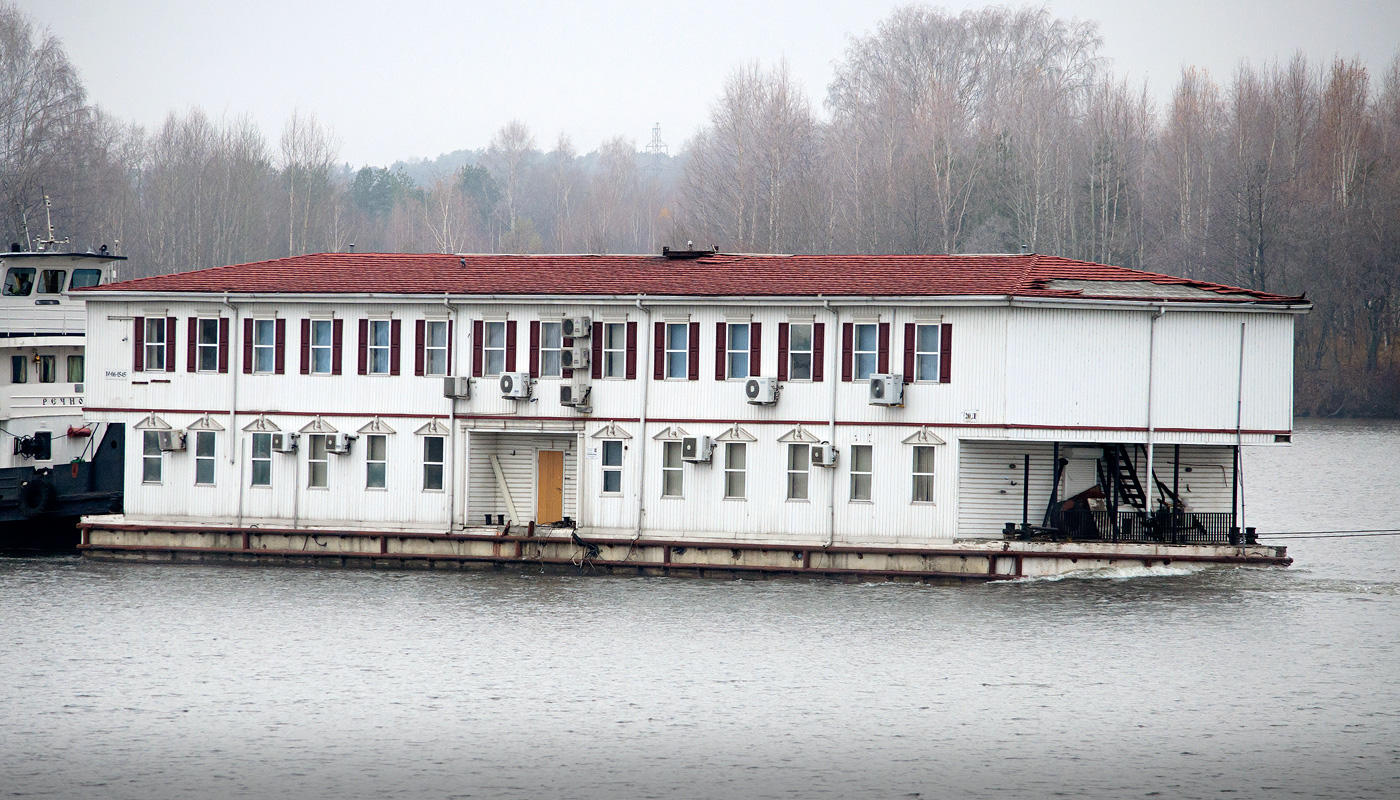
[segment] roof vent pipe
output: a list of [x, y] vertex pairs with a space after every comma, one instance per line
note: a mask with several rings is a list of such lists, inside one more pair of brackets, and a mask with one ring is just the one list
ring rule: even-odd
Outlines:
[[348, 246], [348, 253], [354, 253], [355, 244], [353, 243], [349, 243]]
[[1030, 247], [1023, 243], [1020, 247], [1020, 254], [1025, 255], [1030, 254]]

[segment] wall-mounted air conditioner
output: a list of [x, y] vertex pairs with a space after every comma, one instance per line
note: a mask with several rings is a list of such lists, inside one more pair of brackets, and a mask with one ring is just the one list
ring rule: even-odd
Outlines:
[[701, 463], [710, 461], [714, 446], [710, 436], [689, 436], [682, 438], [682, 457], [684, 461]]
[[287, 432], [285, 433], [276, 433], [272, 434], [271, 445], [273, 451], [283, 453], [295, 453], [297, 450], [297, 441], [300, 434], [293, 432]]
[[904, 404], [904, 387], [902, 376], [897, 374], [872, 374], [869, 379], [869, 405], [901, 406]]
[[449, 376], [444, 378], [444, 397], [459, 399], [470, 399], [471, 379], [467, 376]]
[[814, 466], [825, 467], [835, 467], [838, 456], [838, 451], [835, 446], [828, 444], [818, 444], [811, 447], [811, 463]]
[[563, 319], [561, 327], [563, 337], [570, 338], [586, 338], [592, 335], [592, 325], [591, 318], [586, 316], [567, 318]]
[[589, 348], [585, 347], [574, 347], [561, 350], [561, 365], [563, 369], [578, 370], [588, 368], [590, 362], [589, 358], [590, 354]]
[[186, 449], [186, 435], [183, 431], [172, 430], [158, 432], [158, 440], [160, 450], [168, 452], [183, 451]]
[[499, 386], [502, 397], [508, 399], [528, 399], [531, 395], [531, 379], [528, 372], [508, 372], [500, 375]]
[[328, 437], [327, 444], [327, 451], [334, 454], [345, 455], [350, 453], [353, 441], [357, 438], [355, 435], [343, 433], [337, 433]]
[[772, 377], [750, 377], [745, 382], [744, 391], [749, 404], [766, 405], [776, 403], [780, 389], [777, 379]]
[[578, 383], [562, 383], [560, 387], [560, 404], [576, 408], [588, 406], [591, 393], [591, 386]]

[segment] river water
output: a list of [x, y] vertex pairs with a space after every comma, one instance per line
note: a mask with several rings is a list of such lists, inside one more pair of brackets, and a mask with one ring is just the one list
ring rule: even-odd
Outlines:
[[[0, 796], [75, 798], [605, 798], [1084, 797], [1400, 797], [1400, 537], [1297, 540], [1289, 569], [1176, 569], [961, 587], [778, 580], [769, 582], [101, 564], [68, 557], [0, 559]], [[1245, 463], [1248, 522], [1264, 531], [1400, 527], [1400, 426], [1390, 423], [1301, 423], [1292, 448], [1251, 449]]]

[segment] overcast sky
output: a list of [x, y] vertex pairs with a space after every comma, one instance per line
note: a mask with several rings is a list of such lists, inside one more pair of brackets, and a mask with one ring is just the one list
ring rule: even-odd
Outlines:
[[[849, 36], [868, 33], [900, 3], [881, 1], [693, 0], [686, 2], [577, 2], [385, 0], [240, 0], [236, 3], [184, 0], [18, 0], [22, 9], [61, 38], [95, 102], [120, 117], [153, 127], [170, 111], [200, 106], [215, 116], [250, 114], [274, 144], [287, 115], [295, 108], [315, 113], [339, 136], [343, 161], [378, 165], [485, 145], [499, 126], [513, 117], [527, 122], [545, 149], [564, 131], [584, 153], [609, 136], [626, 134], [644, 145], [655, 122], [674, 153], [702, 123], [727, 74], [737, 65], [757, 59], [767, 65], [784, 58], [818, 104]], [[1098, 20], [1106, 54], [1120, 73], [1149, 80], [1155, 96], [1164, 99], [1184, 66], [1196, 64], [1224, 82], [1242, 58], [1260, 63], [1301, 51], [1314, 59], [1359, 57], [1379, 74], [1400, 48], [1400, 0], [1053, 0], [1045, 4], [1058, 16]], [[955, 11], [990, 3], [933, 3]]]

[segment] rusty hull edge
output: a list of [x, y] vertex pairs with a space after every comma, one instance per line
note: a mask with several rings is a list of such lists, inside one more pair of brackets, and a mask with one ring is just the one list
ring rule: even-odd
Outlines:
[[[644, 575], [692, 575], [709, 577], [766, 576], [807, 576], [849, 579], [869, 578], [958, 583], [1026, 578], [1025, 562], [1038, 560], [1103, 562], [1097, 566], [1141, 565], [1148, 567], [1176, 562], [1250, 566], [1290, 566], [1285, 547], [1157, 546], [1152, 554], [1096, 551], [1091, 543], [1071, 543], [1079, 549], [1011, 549], [1012, 543], [988, 539], [986, 548], [786, 545], [742, 542], [629, 539], [542, 537], [464, 533], [344, 531], [122, 524], [82, 522], [80, 550], [85, 557], [102, 560], [352, 567], [402, 569], [495, 569], [534, 567], [561, 572]], [[221, 546], [92, 542], [93, 533], [215, 537], [236, 537], [237, 546]], [[260, 546], [264, 537], [286, 538], [296, 536], [324, 547], [320, 540], [368, 540], [373, 549], [314, 550]], [[490, 545], [492, 552], [409, 552], [404, 543], [414, 541]], [[731, 561], [677, 561], [672, 556], [688, 552], [730, 551]], [[886, 566], [856, 567], [831, 564], [841, 555], [843, 563], [876, 555]], [[958, 559], [958, 569], [929, 569], [929, 559]], [[621, 558], [603, 556], [601, 549], [627, 548]], [[777, 563], [743, 563], [741, 554]], [[1075, 569], [1069, 567], [1036, 574], [1055, 574]], [[1235, 551], [1202, 553], [1205, 547]]]

